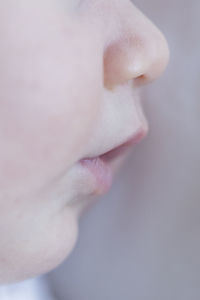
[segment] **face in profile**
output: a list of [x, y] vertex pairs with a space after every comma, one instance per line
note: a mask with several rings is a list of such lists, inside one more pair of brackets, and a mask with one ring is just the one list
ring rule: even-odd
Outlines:
[[114, 174], [127, 154], [127, 150], [147, 134], [147, 123], [142, 111], [138, 91], [139, 87], [158, 78], [165, 68], [168, 60], [168, 46], [161, 32], [128, 0], [62, 0], [19, 1], [17, 5], [11, 0], [0, 3], [0, 37], [1, 41], [0, 60], [0, 205], [0, 283], [17, 281], [36, 276], [52, 270], [68, 256], [74, 247], [77, 237], [79, 217], [95, 196], [102, 194], [109, 190]]

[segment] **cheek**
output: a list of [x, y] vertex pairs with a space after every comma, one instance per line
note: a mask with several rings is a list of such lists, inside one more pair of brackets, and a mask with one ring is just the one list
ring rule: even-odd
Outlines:
[[[12, 281], [16, 279], [21, 280], [50, 270], [62, 261], [71, 251], [76, 240], [77, 232], [77, 220], [73, 213], [67, 208], [59, 214], [55, 213], [60, 207], [55, 200], [51, 202], [41, 197], [36, 196], [39, 189], [45, 186], [53, 178], [57, 176], [83, 156], [85, 146], [96, 123], [96, 119], [101, 106], [102, 92], [102, 50], [101, 43], [89, 28], [85, 28], [80, 24], [69, 30], [64, 27], [52, 37], [41, 41], [33, 41], [33, 36], [27, 37], [30, 41], [25, 45], [17, 44], [16, 49], [7, 49], [3, 65], [7, 71], [12, 65], [12, 71], [5, 74], [0, 72], [0, 136], [0, 235], [1, 242], [0, 253], [0, 280], [6, 280], [6, 276]], [[41, 45], [35, 49], [31, 48], [33, 44]]]
[[[78, 159], [80, 159], [88, 139], [94, 126], [101, 103], [102, 83], [102, 61], [101, 48], [98, 42], [91, 38], [88, 29], [84, 31], [79, 27], [70, 32], [63, 30], [59, 39], [55, 41], [47, 48], [51, 51], [45, 52], [43, 47], [38, 54], [28, 53], [27, 57], [20, 60], [14, 57], [9, 58], [15, 61], [15, 68], [5, 84], [8, 88], [1, 97], [0, 130], [1, 137], [0, 176], [1, 182], [17, 185], [21, 179], [25, 180], [24, 184], [31, 178], [42, 185], [44, 180], [66, 169]], [[4, 181], [9, 178], [8, 182]]]

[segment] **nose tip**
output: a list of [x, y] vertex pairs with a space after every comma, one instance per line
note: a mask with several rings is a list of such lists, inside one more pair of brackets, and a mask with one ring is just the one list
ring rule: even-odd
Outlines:
[[138, 22], [137, 26], [132, 26], [124, 30], [126, 34], [122, 34], [118, 40], [107, 46], [104, 55], [104, 85], [108, 88], [112, 88], [118, 85], [126, 83], [128, 81], [133, 80], [135, 85], [143, 85], [153, 81], [161, 75], [167, 66], [169, 59], [169, 49], [167, 41], [161, 32], [143, 15], [142, 16], [140, 22]]
[[127, 79], [129, 78], [130, 81], [131, 77], [134, 81], [135, 85], [143, 85], [151, 82], [159, 78], [166, 68], [168, 64], [170, 55], [168, 43], [161, 32], [157, 31], [157, 33], [149, 44], [146, 44], [141, 52], [133, 58], [132, 63], [127, 64]]

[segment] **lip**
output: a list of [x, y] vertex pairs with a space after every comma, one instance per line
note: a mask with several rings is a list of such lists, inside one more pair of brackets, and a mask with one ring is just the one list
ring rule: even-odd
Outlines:
[[125, 142], [113, 149], [109, 151], [102, 155], [100, 155], [100, 157], [103, 161], [108, 162], [114, 159], [132, 147], [138, 143], [145, 137], [147, 133], [146, 130], [142, 129], [140, 130]]
[[138, 130], [134, 135], [125, 142], [120, 145], [101, 155], [97, 157], [90, 158], [86, 158], [82, 159], [79, 161], [80, 165], [84, 168], [95, 178], [96, 182], [96, 187], [95, 194], [97, 195], [101, 195], [106, 193], [111, 187], [113, 181], [113, 177], [111, 165], [111, 162], [121, 155], [125, 153], [132, 147], [141, 141], [147, 134], [147, 130], [142, 128], [142, 129]]

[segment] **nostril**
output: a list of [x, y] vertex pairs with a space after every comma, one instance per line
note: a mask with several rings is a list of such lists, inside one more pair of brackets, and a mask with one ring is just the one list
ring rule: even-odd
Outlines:
[[139, 76], [133, 80], [134, 86], [138, 87], [149, 84], [154, 81], [154, 78], [151, 78], [146, 75], [143, 75]]
[[145, 84], [146, 83], [147, 85], [148, 81], [148, 80], [146, 76], [144, 75], [142, 75], [140, 76], [135, 79], [134, 80], [134, 86], [140, 86]]

